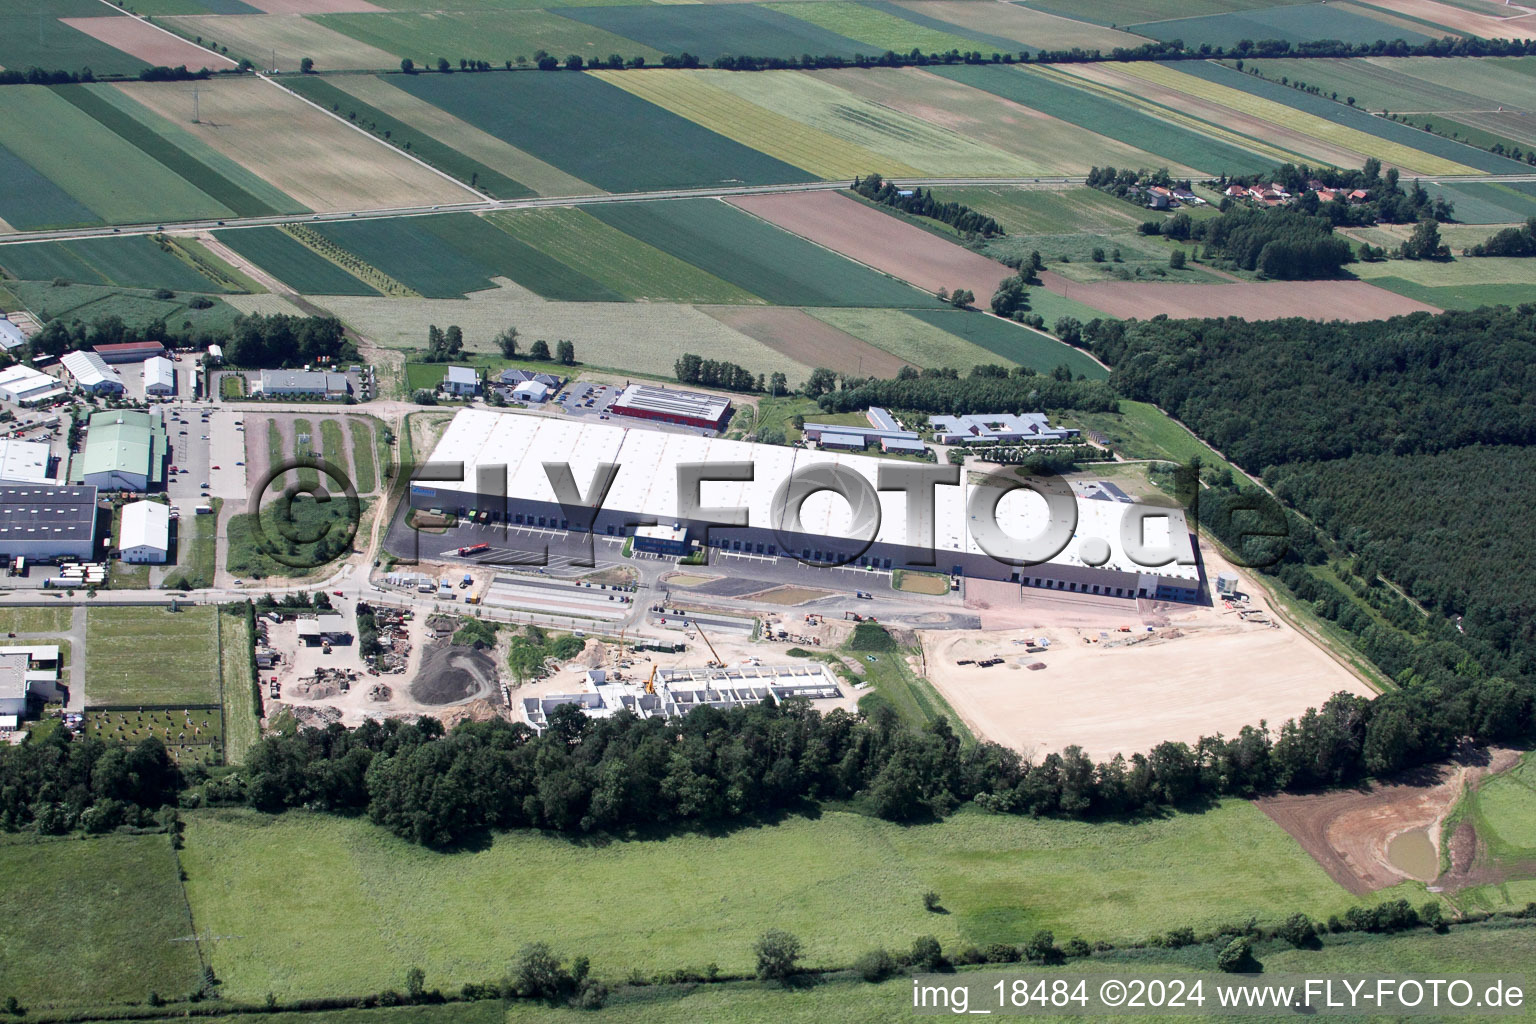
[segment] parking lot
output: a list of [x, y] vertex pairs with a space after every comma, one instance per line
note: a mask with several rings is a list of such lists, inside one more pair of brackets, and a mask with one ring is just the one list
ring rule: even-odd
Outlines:
[[239, 410], [203, 405], [172, 405], [162, 406], [170, 449], [169, 464], [176, 472], [167, 472], [167, 493], [173, 504], [187, 514], [210, 498], [240, 499], [246, 495], [246, 481], [243, 416]]
[[601, 419], [609, 419], [609, 409], [623, 390], [619, 386], [577, 381], [567, 385], [557, 398], [555, 404], [563, 411], [574, 416], [595, 416]]

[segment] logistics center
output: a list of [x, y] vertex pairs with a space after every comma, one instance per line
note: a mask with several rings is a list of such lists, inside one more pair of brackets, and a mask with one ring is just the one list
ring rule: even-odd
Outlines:
[[[800, 509], [800, 530], [786, 533], [786, 511], [778, 499], [779, 486], [794, 473], [825, 463], [857, 472], [874, 487], [882, 459], [596, 423], [478, 410], [459, 411], [431, 455], [434, 479], [412, 480], [411, 507], [487, 518], [491, 521], [557, 530], [583, 530], [583, 513], [597, 535], [634, 535], [638, 551], [660, 541], [659, 554], [676, 555], [680, 545], [706, 544], [717, 551], [858, 565], [878, 569], [928, 569], [977, 578], [1016, 581], [1022, 586], [1107, 596], [1192, 601], [1200, 596], [1200, 570], [1183, 511], [1076, 496], [1076, 526], [1064, 548], [1044, 564], [1017, 567], [994, 559], [976, 542], [967, 503], [975, 483], [935, 487], [935, 554], [926, 553], [919, 537], [908, 542], [905, 493], [879, 491], [880, 523], [867, 550], [849, 538], [852, 515], [846, 500], [827, 491], [811, 495]], [[699, 489], [700, 505], [709, 509], [747, 508], [747, 527], [722, 527], [709, 520], [681, 517], [676, 469], [683, 463], [751, 463], [755, 477], [749, 481], [705, 481]], [[613, 482], [596, 514], [560, 506], [543, 464], [568, 462], [577, 491], [587, 494], [599, 462], [618, 465]], [[997, 524], [1011, 538], [1033, 538], [1046, 530], [1051, 518], [1043, 498], [1017, 490], [997, 504]], [[1127, 536], [1138, 538], [1143, 549], [1164, 555], [1135, 562], [1128, 551]], [[638, 529], [654, 523], [660, 530]]]

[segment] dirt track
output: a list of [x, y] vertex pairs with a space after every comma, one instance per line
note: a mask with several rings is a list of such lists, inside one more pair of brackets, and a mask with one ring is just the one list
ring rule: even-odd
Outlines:
[[1323, 321], [1335, 320], [1356, 321], [1379, 319], [1415, 312], [1441, 312], [1436, 308], [1361, 281], [1275, 281], [1210, 284], [1197, 284], [1111, 281], [1088, 283], [1075, 283], [1047, 270], [1040, 275], [1045, 289], [1121, 318], [1149, 319], [1162, 313], [1174, 318], [1213, 318], [1236, 316], [1251, 320], [1297, 317]]
[[[1307, 795], [1284, 794], [1255, 801], [1256, 805], [1293, 836], [1336, 882], [1358, 896], [1398, 884], [1410, 876], [1392, 865], [1386, 853], [1391, 839], [1414, 828], [1426, 828], [1439, 853], [1439, 825], [1466, 787], [1489, 774], [1507, 769], [1518, 760], [1518, 752], [1495, 748], [1470, 750], [1455, 761], [1421, 768], [1391, 781], [1353, 790]], [[1475, 835], [1462, 835], [1460, 829], [1452, 841], [1452, 849], [1463, 846], [1462, 856], [1471, 859], [1465, 848], [1470, 841], [1475, 847]]]

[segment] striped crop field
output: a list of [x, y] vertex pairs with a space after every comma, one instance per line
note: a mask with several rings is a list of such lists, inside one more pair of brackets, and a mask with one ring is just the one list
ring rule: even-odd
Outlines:
[[100, 223], [100, 217], [12, 151], [0, 144], [0, 179], [6, 182], [7, 187], [0, 190], [0, 220], [18, 230], [29, 230], [95, 224]]
[[1325, 143], [1377, 156], [1385, 163], [1426, 174], [1475, 174], [1477, 168], [1415, 149], [1403, 144], [1375, 137], [1273, 100], [1267, 99], [1158, 64], [1138, 63], [1119, 65], [1117, 70], [1141, 80], [1173, 89], [1185, 94], [1220, 104], [1239, 114], [1264, 120], [1302, 133]]
[[114, 223], [141, 223], [188, 218], [220, 218], [234, 215], [229, 209], [47, 87], [18, 85], [0, 87], [0, 143], [104, 220]]
[[274, 66], [284, 72], [298, 71], [303, 57], [309, 56], [320, 70], [377, 70], [397, 68], [400, 57], [392, 52], [373, 46], [307, 18], [284, 14], [251, 14], [233, 15], [199, 15], [167, 17], [165, 23], [187, 38], [199, 37], [226, 47], [231, 56], [249, 58], [260, 67]]
[[964, 372], [974, 366], [995, 363], [998, 357], [992, 352], [903, 310], [864, 308], [827, 308], [807, 309], [808, 314], [920, 368], [951, 368]]
[[765, 108], [719, 87], [703, 76], [709, 72], [648, 71], [597, 71], [589, 74], [744, 145], [803, 169], [822, 179], [842, 179], [864, 174], [877, 167], [889, 176], [920, 176], [924, 171], [902, 161]]
[[1023, 175], [1046, 173], [1050, 162], [1043, 154], [1027, 158], [976, 142], [960, 133], [893, 110], [850, 93], [813, 72], [768, 72], [748, 75], [724, 71], [700, 71], [691, 73], [756, 105], [880, 154], [884, 159], [919, 168], [925, 174], [944, 176]]
[[22, 280], [47, 281], [61, 279], [84, 284], [99, 284], [148, 289], [166, 288], [181, 291], [217, 293], [219, 287], [187, 263], [159, 246], [149, 236], [92, 238], [58, 242], [38, 242], [0, 247], [0, 265], [13, 276]]
[[301, 243], [278, 227], [261, 227], [217, 232], [215, 238], [237, 253], [253, 262], [300, 294], [313, 295], [379, 295], [378, 291]]
[[511, 17], [499, 11], [319, 14], [308, 19], [395, 56], [395, 61], [409, 57], [422, 67], [433, 66], [441, 56], [456, 65], [460, 59], [486, 60], [497, 66], [510, 59], [529, 58], [541, 49], [562, 56], [574, 53], [586, 58], [605, 57], [613, 53], [659, 61], [663, 51], [593, 25], [544, 10], [524, 10]]
[[766, 4], [762, 6], [812, 23], [837, 33], [869, 44], [880, 51], [888, 50], [905, 53], [917, 48], [927, 53], [944, 53], [954, 49], [964, 53], [981, 48], [983, 44], [973, 37], [929, 28], [868, 4], [849, 2], [845, 0], [824, 0], [818, 3], [791, 2]]
[[1203, 45], [1233, 47], [1241, 40], [1284, 40], [1293, 43], [1322, 39], [1368, 44], [1379, 39], [1402, 39], [1411, 44], [1426, 42], [1434, 30], [1412, 31], [1390, 16], [1367, 7], [1322, 2], [1309, 4], [1276, 5], [1267, 8], [1199, 17], [1177, 16], [1167, 21], [1142, 23], [1128, 26], [1130, 31], [1162, 40], [1182, 39], [1188, 47]]
[[1053, 188], [1019, 188], [1003, 186], [971, 186], [960, 188], [946, 187], [938, 191], [936, 198], [963, 203], [996, 219], [1011, 236], [1072, 234], [1082, 232], [1097, 233], [1133, 231], [1145, 219], [1136, 206], [1096, 189], [1085, 187]]
[[1084, 4], [1079, 0], [1024, 0], [1024, 6], [1098, 24], [1123, 26], [1183, 17], [1195, 17], [1274, 7], [1277, 0], [1096, 0], [1091, 4]]
[[487, 219], [516, 238], [632, 300], [738, 304], [761, 303], [755, 295], [614, 228], [578, 208], [547, 208], [489, 214]]
[[636, 41], [608, 51], [629, 55], [640, 43], [657, 51], [674, 54], [691, 53], [707, 63], [724, 54], [748, 54], [756, 56], [786, 58], [806, 54], [851, 56], [870, 47], [813, 23], [756, 5], [744, 3], [663, 5], [644, 3], [619, 6], [568, 8], [561, 11], [562, 17], [591, 27], [587, 33], [601, 33]]
[[1035, 10], [1020, 3], [977, 3], [970, 0], [897, 0], [893, 5], [911, 17], [929, 19], [954, 26], [956, 31], [971, 33], [993, 43], [988, 49], [1003, 53], [1013, 50], [1037, 51], [1042, 50], [1098, 49], [1107, 52], [1117, 47], [1135, 48], [1146, 42], [1146, 38], [1110, 28], [1098, 15], [1098, 9], [1107, 5], [1107, 0], [1095, 0], [1091, 3], [1070, 0], [1072, 11], [1064, 16], [1058, 11]]

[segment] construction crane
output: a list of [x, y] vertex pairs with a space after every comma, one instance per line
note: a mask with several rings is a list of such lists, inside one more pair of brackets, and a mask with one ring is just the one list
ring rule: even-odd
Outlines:
[[645, 692], [648, 694], [653, 694], [656, 692], [655, 687], [655, 680], [658, 668], [657, 664], [653, 662], [650, 673], [645, 684]]
[[707, 667], [714, 668], [723, 668], [724, 664], [711, 642], [696, 620], [686, 623], [697, 630], [700, 638], [704, 640], [712, 656], [713, 660], [709, 662]]

